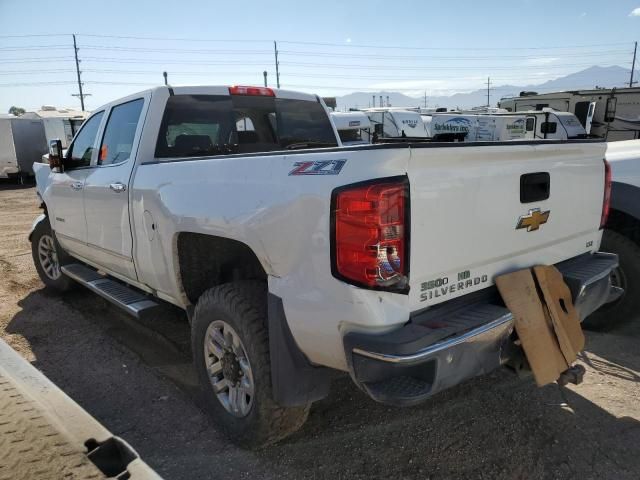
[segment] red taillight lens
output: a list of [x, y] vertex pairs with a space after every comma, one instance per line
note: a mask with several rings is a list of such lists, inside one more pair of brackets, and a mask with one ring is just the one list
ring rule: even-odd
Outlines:
[[604, 162], [605, 172], [605, 177], [604, 194], [602, 210], [601, 221], [600, 228], [604, 228], [608, 219], [610, 208], [611, 195], [612, 181], [612, 174], [610, 165], [605, 158]]
[[405, 290], [407, 286], [408, 262], [407, 236], [408, 192], [408, 182], [404, 179], [400, 181], [383, 181], [379, 183], [340, 188], [334, 194], [334, 210], [333, 269], [336, 276], [356, 285], [393, 290]]
[[266, 87], [244, 86], [232, 86], [228, 88], [231, 95], [263, 96], [267, 96], [274, 97], [275, 94], [271, 88]]

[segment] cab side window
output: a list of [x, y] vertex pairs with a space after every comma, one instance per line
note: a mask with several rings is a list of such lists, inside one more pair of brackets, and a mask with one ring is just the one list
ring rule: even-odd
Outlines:
[[65, 163], [65, 169], [89, 166], [90, 164], [98, 131], [104, 112], [99, 112], [91, 117], [85, 122], [68, 151]]
[[113, 107], [111, 110], [104, 132], [98, 159], [98, 165], [107, 165], [121, 163], [127, 161], [130, 157], [137, 127], [144, 102], [144, 99], [138, 99]]

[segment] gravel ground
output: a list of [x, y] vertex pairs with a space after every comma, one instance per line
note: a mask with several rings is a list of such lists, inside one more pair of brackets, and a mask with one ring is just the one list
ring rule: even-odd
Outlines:
[[346, 378], [337, 379], [328, 398], [313, 405], [308, 423], [296, 434], [275, 446], [255, 452], [244, 451], [228, 444], [201, 409], [189, 352], [187, 319], [175, 308], [166, 306], [159, 318], [145, 324], [132, 320], [98, 297], [81, 289], [63, 297], [45, 291], [33, 268], [27, 234], [32, 221], [39, 212], [34, 189], [2, 183], [0, 193], [0, 333], [5, 340], [114, 433], [129, 441], [148, 463], [167, 479], [244, 478], [315, 478], [526, 479], [640, 479], [640, 320], [609, 334], [587, 333], [587, 347], [581, 359], [588, 371], [582, 386], [536, 388], [531, 379], [520, 379], [504, 369], [444, 392], [419, 407], [396, 409], [373, 403]]

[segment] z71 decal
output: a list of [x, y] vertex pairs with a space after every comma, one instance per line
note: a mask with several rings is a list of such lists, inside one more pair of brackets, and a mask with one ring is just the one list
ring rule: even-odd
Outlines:
[[338, 175], [347, 161], [346, 159], [342, 159], [338, 160], [310, 161], [294, 162], [294, 168], [289, 172], [288, 176], [297, 175]]

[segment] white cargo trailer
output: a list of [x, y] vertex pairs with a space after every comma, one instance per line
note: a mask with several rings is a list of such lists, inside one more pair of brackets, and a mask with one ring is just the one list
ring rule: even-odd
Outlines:
[[44, 125], [41, 119], [16, 118], [0, 118], [0, 178], [18, 177], [22, 178], [33, 174], [32, 166], [34, 162], [39, 162], [43, 154], [48, 151]]

